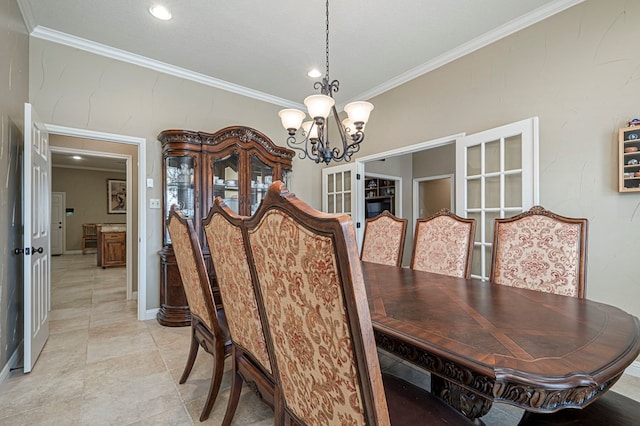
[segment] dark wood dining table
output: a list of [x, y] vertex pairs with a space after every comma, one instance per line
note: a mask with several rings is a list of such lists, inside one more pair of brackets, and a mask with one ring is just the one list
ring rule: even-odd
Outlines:
[[618, 308], [593, 301], [498, 285], [473, 279], [469, 280], [373, 263], [361, 262], [377, 346], [431, 373], [431, 391], [472, 419], [479, 419], [489, 411], [493, 402], [508, 403], [534, 412], [552, 412], [566, 408], [579, 408], [587, 405], [608, 390], [640, 353], [640, 324], [639, 319]]

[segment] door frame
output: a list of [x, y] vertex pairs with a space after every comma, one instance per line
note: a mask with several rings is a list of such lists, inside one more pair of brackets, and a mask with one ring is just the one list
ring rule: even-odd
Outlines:
[[453, 213], [455, 204], [455, 174], [453, 173], [440, 175], [417, 178], [413, 178], [413, 194], [412, 198], [413, 222], [413, 232], [415, 235], [416, 220], [420, 218], [419, 213], [419, 206], [418, 202], [419, 196], [419, 184], [422, 182], [434, 180], [450, 178], [451, 179], [450, 192], [450, 204], [449, 208]]
[[[62, 207], [63, 205], [62, 220], [63, 229], [62, 236], [62, 245], [63, 255], [66, 250], [66, 216], [65, 212], [66, 206], [66, 192], [56, 191], [51, 191], [51, 200], [53, 200], [53, 195], [54, 193], [59, 194], [61, 194], [62, 198]], [[50, 152], [52, 152], [51, 149]]]
[[[138, 240], [137, 263], [138, 303], [137, 316], [140, 321], [155, 318], [156, 309], [147, 311], [146, 251], [146, 232], [145, 219], [147, 198], [146, 189], [146, 139], [138, 137], [61, 126], [55, 124], [45, 123], [45, 127], [51, 135], [67, 136], [133, 145], [137, 147], [138, 163], [138, 214], [136, 219], [138, 224]], [[129, 248], [133, 237], [131, 229], [130, 210], [127, 214], [127, 248]], [[127, 161], [127, 180], [129, 183], [132, 173], [131, 161]], [[127, 262], [132, 261], [131, 250], [127, 250]], [[127, 267], [127, 277], [131, 273]], [[129, 191], [129, 184], [126, 189]], [[90, 150], [81, 150], [85, 152]]]

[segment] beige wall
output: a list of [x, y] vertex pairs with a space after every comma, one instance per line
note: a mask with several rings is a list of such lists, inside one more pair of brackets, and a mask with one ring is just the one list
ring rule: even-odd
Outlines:
[[[138, 137], [146, 138], [146, 177], [154, 179], [155, 187], [146, 190], [146, 198], [161, 198], [161, 147], [155, 136], [166, 129], [186, 129], [213, 132], [229, 125], [242, 125], [252, 127], [264, 133], [277, 144], [283, 145], [286, 137], [277, 114], [281, 107], [150, 70], [35, 38], [30, 38], [30, 101], [45, 123]], [[146, 236], [147, 309], [159, 307], [159, 258], [157, 253], [162, 243], [161, 210], [147, 208], [145, 228]], [[319, 202], [319, 182], [305, 178], [309, 165], [294, 158], [291, 190], [304, 194]]]
[[74, 208], [73, 215], [66, 215], [66, 225], [65, 236], [66, 240], [65, 251], [82, 250], [82, 223], [126, 223], [126, 214], [107, 214], [107, 179], [126, 180], [126, 173], [121, 173], [54, 167], [52, 171], [52, 191], [65, 193], [66, 208]]
[[23, 332], [22, 304], [23, 294], [22, 288], [23, 282], [22, 270], [24, 257], [13, 255], [13, 248], [22, 247], [23, 229], [21, 204], [22, 144], [22, 131], [24, 123], [24, 103], [28, 101], [28, 72], [29, 47], [27, 31], [15, 0], [0, 0], [0, 183], [0, 245], [2, 253], [0, 257], [0, 371], [4, 368], [22, 340]]
[[[373, 99], [375, 109], [367, 126], [367, 138], [363, 144], [361, 155], [368, 155], [461, 132], [473, 133], [533, 116], [540, 117], [540, 200], [542, 205], [561, 214], [589, 218], [587, 298], [615, 305], [640, 317], [640, 289], [637, 264], [640, 236], [639, 193], [621, 194], [617, 192], [617, 128], [640, 114], [638, 99], [640, 92], [640, 56], [633, 47], [640, 38], [640, 2], [619, 0], [587, 0], [587, 1]], [[390, 140], [399, 141], [392, 147], [388, 146]]]

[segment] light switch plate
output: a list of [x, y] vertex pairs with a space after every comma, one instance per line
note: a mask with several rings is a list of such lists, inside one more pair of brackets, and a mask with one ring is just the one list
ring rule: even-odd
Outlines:
[[153, 178], [147, 178], [146, 182], [147, 188], [153, 188], [154, 184]]
[[160, 209], [161, 207], [161, 203], [160, 199], [150, 199], [150, 203], [149, 207], [152, 209]]

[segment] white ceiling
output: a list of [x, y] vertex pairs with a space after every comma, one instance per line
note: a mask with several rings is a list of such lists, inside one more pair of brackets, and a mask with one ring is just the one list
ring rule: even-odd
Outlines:
[[[325, 71], [325, 2], [321, 0], [235, 0], [226, 2], [214, 0], [18, 0], [32, 36], [51, 40], [164, 71], [285, 106], [299, 105], [304, 97], [314, 93], [313, 82], [306, 74], [313, 67]], [[330, 78], [340, 80], [340, 92], [335, 96], [339, 106], [356, 99], [368, 99], [485, 45], [579, 3], [584, 0], [333, 0], [330, 5]], [[147, 10], [153, 4], [163, 4], [171, 10], [174, 19], [159, 22]]]

